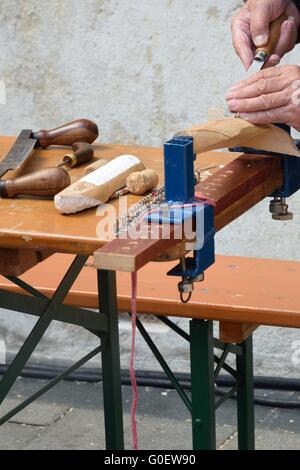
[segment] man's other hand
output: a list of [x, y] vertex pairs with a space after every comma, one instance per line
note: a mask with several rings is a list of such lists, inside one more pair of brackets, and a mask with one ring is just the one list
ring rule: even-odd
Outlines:
[[226, 96], [230, 112], [240, 113], [240, 117], [255, 124], [283, 123], [291, 126], [300, 131], [300, 67], [292, 65], [287, 65], [268, 68], [258, 72], [250, 78], [237, 83]]

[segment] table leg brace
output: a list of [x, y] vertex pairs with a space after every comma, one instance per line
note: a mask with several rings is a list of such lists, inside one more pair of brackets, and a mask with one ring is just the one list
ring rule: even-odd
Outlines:
[[53, 319], [53, 311], [51, 308], [53, 302], [62, 303], [86, 262], [87, 257], [83, 256], [77, 256], [65, 276], [52, 299], [50, 299], [48, 304], [42, 313], [39, 319], [29, 335], [4, 376], [0, 382], [0, 405], [1, 405], [18, 377], [20, 373], [40, 341]]

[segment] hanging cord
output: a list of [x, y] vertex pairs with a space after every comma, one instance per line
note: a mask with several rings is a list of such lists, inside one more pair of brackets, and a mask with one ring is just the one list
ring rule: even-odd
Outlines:
[[136, 414], [138, 402], [139, 397], [135, 371], [135, 344], [136, 330], [137, 308], [137, 272], [131, 274], [132, 290], [131, 310], [132, 326], [132, 342], [130, 362], [130, 373], [131, 381], [133, 392], [133, 397], [131, 413], [132, 434], [133, 450], [138, 451], [138, 436], [137, 429]]
[[[131, 308], [132, 330], [132, 342], [130, 362], [130, 375], [133, 392], [133, 397], [131, 413], [132, 434], [133, 450], [138, 450], [138, 434], [137, 429], [136, 414], [138, 402], [139, 397], [138, 392], [135, 369], [135, 346], [136, 330], [137, 308], [137, 272], [131, 274], [132, 291]], [[198, 201], [197, 203], [183, 204], [175, 204], [169, 207], [170, 209], [179, 208], [183, 208], [183, 209], [196, 206], [206, 205], [210, 205], [215, 206], [215, 202], [200, 193], [196, 193], [195, 197]], [[143, 215], [139, 223], [142, 223], [146, 217], [160, 210], [157, 208], [149, 211]], [[189, 298], [186, 302], [190, 301], [191, 294]]]

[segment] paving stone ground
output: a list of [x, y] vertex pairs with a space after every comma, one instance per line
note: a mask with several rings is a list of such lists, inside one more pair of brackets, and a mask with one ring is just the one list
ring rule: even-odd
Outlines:
[[[102, 385], [76, 382], [63, 382], [0, 428], [0, 450], [34, 449], [67, 450], [79, 449], [100, 450], [105, 448], [103, 416]], [[139, 442], [140, 449], [149, 450], [188, 450], [192, 449], [191, 438], [191, 418], [174, 390], [140, 387], [140, 394], [138, 418]], [[273, 450], [300, 450], [300, 409], [284, 409], [261, 406], [256, 406], [256, 443], [258, 449]], [[217, 411], [217, 430], [218, 448], [222, 450], [237, 449], [236, 416], [236, 404], [234, 400], [230, 400]], [[9, 410], [46, 383], [42, 380], [19, 379], [9, 397], [1, 408], [1, 415]], [[123, 386], [125, 421], [126, 448], [131, 449], [130, 407], [131, 403], [131, 387]], [[300, 399], [300, 393], [284, 392], [259, 391], [255, 393], [261, 397], [296, 401]]]

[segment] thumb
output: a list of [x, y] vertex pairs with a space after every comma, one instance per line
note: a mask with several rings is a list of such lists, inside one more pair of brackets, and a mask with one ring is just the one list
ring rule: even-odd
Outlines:
[[269, 26], [272, 20], [272, 10], [269, 3], [264, 1], [260, 2], [255, 2], [251, 9], [251, 22], [250, 29], [253, 40], [256, 47], [261, 47], [267, 44], [269, 39]]

